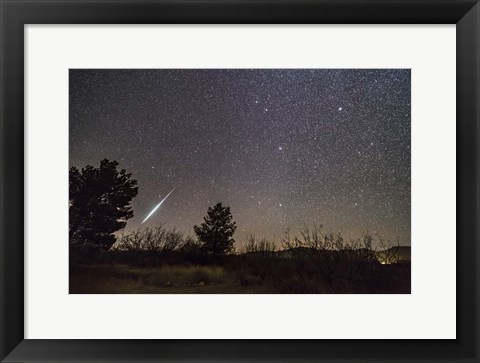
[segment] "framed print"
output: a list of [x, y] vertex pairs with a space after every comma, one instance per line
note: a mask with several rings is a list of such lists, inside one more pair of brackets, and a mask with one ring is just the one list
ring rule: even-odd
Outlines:
[[2, 1], [1, 228], [1, 361], [368, 361], [478, 361], [478, 218], [479, 34], [480, 6], [477, 1], [449, 1], [245, 2], [17, 1]]

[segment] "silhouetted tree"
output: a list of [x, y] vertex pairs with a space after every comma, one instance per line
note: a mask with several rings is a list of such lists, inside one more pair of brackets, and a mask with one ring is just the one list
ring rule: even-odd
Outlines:
[[105, 159], [100, 162], [99, 168], [88, 165], [80, 170], [72, 166], [69, 171], [69, 235], [71, 244], [87, 244], [103, 249], [108, 249], [116, 241], [113, 232], [125, 227], [127, 220], [134, 216], [130, 203], [133, 197], [138, 194], [137, 181], [131, 178], [131, 175], [124, 170], [117, 171], [118, 162]]
[[233, 235], [236, 229], [236, 223], [232, 220], [232, 216], [230, 211], [230, 207], [223, 207], [221, 203], [217, 203], [214, 207], [209, 207], [203, 223], [198, 226], [196, 224], [193, 228], [199, 240], [202, 244], [202, 248], [213, 254], [214, 257], [218, 255], [227, 253], [232, 251], [234, 242]]

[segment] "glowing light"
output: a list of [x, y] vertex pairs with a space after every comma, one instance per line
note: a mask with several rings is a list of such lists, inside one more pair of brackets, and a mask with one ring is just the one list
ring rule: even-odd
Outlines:
[[146, 217], [142, 222], [142, 224], [146, 221], [147, 221], [149, 217], [155, 213], [155, 212], [161, 205], [169, 196], [175, 189], [175, 186], [165, 197]]

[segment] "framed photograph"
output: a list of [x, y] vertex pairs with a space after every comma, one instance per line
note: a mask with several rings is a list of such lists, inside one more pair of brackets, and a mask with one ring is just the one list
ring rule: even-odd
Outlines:
[[69, 69], [69, 290], [71, 294], [406, 294], [411, 293], [410, 168], [410, 141], [411, 69], [286, 69]]
[[2, 1], [1, 206], [1, 360], [6, 362], [53, 361], [363, 361], [479, 362], [478, 280], [479, 276], [478, 196], [479, 76], [480, 6], [477, 1], [345, 1], [255, 2], [81, 1]]

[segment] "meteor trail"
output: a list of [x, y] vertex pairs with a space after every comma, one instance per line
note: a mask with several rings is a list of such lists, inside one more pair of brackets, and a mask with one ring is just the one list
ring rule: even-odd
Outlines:
[[158, 209], [161, 205], [169, 196], [175, 189], [177, 187], [174, 187], [162, 200], [146, 217], [142, 222], [142, 224]]

